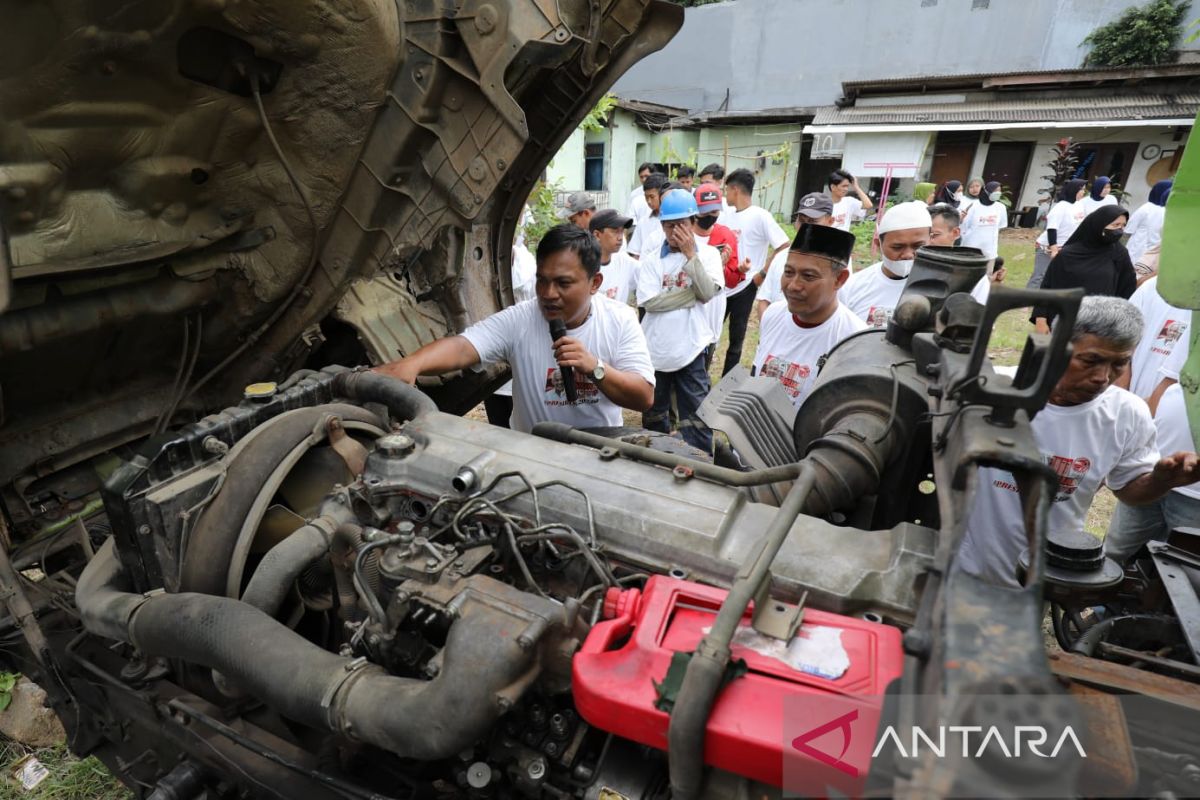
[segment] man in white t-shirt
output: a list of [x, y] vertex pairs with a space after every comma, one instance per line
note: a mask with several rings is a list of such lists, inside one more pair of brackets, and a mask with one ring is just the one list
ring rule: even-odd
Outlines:
[[1187, 334], [1192, 320], [1192, 311], [1171, 306], [1157, 291], [1157, 275], [1146, 281], [1135, 291], [1130, 300], [1142, 313], [1145, 323], [1144, 336], [1134, 352], [1130, 368], [1117, 383], [1140, 397], [1149, 400], [1159, 382], [1159, 369], [1174, 351], [1177, 346], [1187, 348]]
[[[1200, 521], [1200, 483], [1193, 483], [1173, 489], [1150, 505], [1134, 506], [1119, 502], [1104, 541], [1105, 555], [1123, 564], [1148, 541], [1165, 540], [1171, 531], [1180, 527], [1195, 527]], [[1176, 383], [1171, 385], [1164, 393], [1154, 417], [1158, 446], [1161, 452], [1193, 452], [1197, 449], [1189, 425], [1183, 388]]]
[[669, 182], [665, 175], [658, 173], [652, 173], [643, 184], [643, 195], [650, 212], [646, 217], [639, 221], [635, 220], [636, 227], [627, 247], [627, 252], [637, 260], [643, 253], [655, 250], [661, 245], [663, 234], [659, 212], [660, 203], [664, 188]]
[[590, 229], [600, 248], [601, 258], [600, 272], [602, 277], [599, 293], [621, 303], [628, 304], [635, 287], [635, 280], [638, 262], [622, 250], [625, 232], [632, 224], [632, 219], [622, 215], [614, 209], [604, 209], [594, 215], [590, 223]]
[[755, 375], [777, 378], [798, 410], [810, 392], [817, 375], [820, 359], [845, 338], [866, 328], [865, 323], [838, 301], [838, 290], [845, 282], [849, 274], [847, 266], [855, 245], [855, 236], [830, 226], [802, 223], [788, 252], [781, 282], [784, 299], [770, 305], [762, 317], [759, 342], [753, 365]]
[[[931, 226], [929, 244], [936, 246], [959, 246], [961, 239], [960, 217], [959, 213], [953, 206], [943, 203], [929, 207], [931, 219]], [[971, 291], [970, 295], [981, 304], [986, 304], [990, 289], [990, 277], [985, 274]]]
[[[786, 250], [776, 254], [771, 263], [767, 273], [757, 291], [755, 306], [756, 318], [761, 321], [762, 315], [768, 306], [784, 299], [781, 282], [784, 269], [791, 250]], [[833, 203], [827, 194], [815, 192], [804, 195], [793, 217], [793, 225], [798, 231], [804, 223], [827, 226], [832, 226]], [[850, 260], [847, 265], [852, 271], [853, 265]]]
[[[414, 384], [420, 375], [436, 375], [469, 368], [484, 363], [507, 361], [513, 374], [513, 429], [528, 433], [536, 422], [555, 421], [579, 427], [609, 427], [622, 425], [622, 408], [645, 412], [654, 400], [654, 375], [644, 337], [633, 309], [597, 294], [601, 282], [599, 249], [592, 234], [567, 223], [548, 230], [537, 247], [536, 299], [513, 305], [467, 328], [462, 334], [437, 340], [400, 359], [376, 368], [380, 372]], [[573, 370], [576, 399], [572, 402], [562, 373], [565, 367]], [[560, 319], [565, 325], [567, 334], [553, 341], [548, 323]]]
[[633, 218], [635, 226], [640, 224], [643, 220], [651, 215], [651, 209], [645, 200], [643, 188], [646, 180], [654, 171], [652, 163], [646, 162], [640, 165], [638, 169], [638, 184], [632, 189], [629, 199], [628, 215]]
[[886, 328], [902, 293], [915, 259], [916, 251], [930, 242], [932, 222], [928, 209], [922, 201], [911, 201], [895, 205], [884, 214], [876, 228], [883, 260], [851, 275], [840, 293], [840, 300], [871, 327]]
[[637, 281], [637, 304], [646, 311], [642, 323], [655, 375], [653, 405], [643, 416], [643, 427], [670, 434], [671, 397], [674, 393], [681, 437], [689, 444], [705, 452], [711, 453], [713, 435], [696, 414], [710, 387], [704, 355], [713, 334], [704, 305], [720, 293], [723, 270], [718, 252], [695, 236], [693, 228], [698, 211], [693, 194], [679, 188], [664, 194], [660, 210], [665, 238], [659, 250], [645, 253], [639, 267]]
[[844, 231], [849, 231], [853, 223], [865, 219], [866, 215], [874, 206], [869, 196], [862, 190], [854, 176], [845, 170], [836, 168], [828, 178], [829, 192], [833, 205], [833, 226]]
[[[1200, 462], [1195, 453], [1178, 452], [1163, 459], [1160, 455], [1153, 421], [1143, 400], [1114, 385], [1115, 378], [1125, 369], [1142, 334], [1142, 316], [1130, 302], [1116, 297], [1090, 296], [1083, 299], [1073, 330], [1071, 359], [1044, 408], [1032, 419], [1031, 428], [1047, 464], [1058, 474], [1058, 488], [1050, 507], [1049, 529], [1083, 531], [1086, 514], [1100, 485], [1105, 483], [1124, 504], [1143, 505], [1154, 502], [1171, 490], [1200, 480]], [[964, 571], [998, 584], [1016, 586], [1019, 556], [1028, 543], [1014, 475], [999, 468], [979, 469], [977, 489], [958, 558]]]
[[732, 288], [726, 287], [726, 316], [729, 320], [729, 343], [721, 375], [727, 374], [740, 363], [747, 325], [756, 295], [756, 287], [762, 283], [774, 257], [788, 247], [789, 239], [772, 214], [752, 202], [755, 179], [753, 173], [745, 169], [738, 169], [730, 173], [725, 180], [726, 196], [732, 208], [731, 212], [721, 217], [719, 221], [737, 234], [739, 257], [745, 267], [742, 279]]

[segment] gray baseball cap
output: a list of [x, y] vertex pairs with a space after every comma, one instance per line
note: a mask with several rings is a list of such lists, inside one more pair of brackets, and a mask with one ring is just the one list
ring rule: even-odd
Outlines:
[[564, 206], [558, 210], [558, 219], [566, 219], [580, 212], [596, 209], [596, 203], [592, 196], [586, 192], [575, 192], [568, 195]]
[[833, 204], [831, 198], [823, 192], [814, 192], [805, 195], [801, 200], [795, 214], [815, 219], [833, 214]]

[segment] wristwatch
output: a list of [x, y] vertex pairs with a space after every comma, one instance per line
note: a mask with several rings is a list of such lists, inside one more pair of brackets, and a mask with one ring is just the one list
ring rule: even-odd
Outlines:
[[599, 383], [604, 379], [606, 373], [606, 369], [603, 361], [598, 360], [596, 366], [591, 373], [592, 382]]

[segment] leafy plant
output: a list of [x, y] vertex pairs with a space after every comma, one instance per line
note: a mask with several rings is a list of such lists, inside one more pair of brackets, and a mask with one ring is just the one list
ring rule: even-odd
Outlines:
[[584, 131], [595, 132], [602, 130], [607, 122], [609, 115], [618, 102], [617, 96], [607, 92], [597, 103], [583, 120], [578, 127]]
[[4, 672], [0, 672], [0, 711], [6, 710], [12, 702], [13, 696], [13, 690], [20, 677], [20, 673]]
[[1190, 2], [1177, 3], [1173, 0], [1155, 0], [1144, 6], [1131, 8], [1115, 20], [1094, 30], [1082, 42], [1092, 47], [1084, 62], [1085, 66], [1110, 67], [1154, 65], [1173, 62], [1178, 57], [1173, 45], [1181, 34], [1183, 20]]
[[529, 205], [531, 217], [524, 227], [526, 247], [532, 252], [536, 252], [537, 245], [548, 230], [562, 221], [557, 218], [557, 210], [556, 197], [565, 190], [562, 185], [560, 180], [551, 184], [541, 181], [536, 184], [534, 190], [529, 199]]
[[1052, 203], [1059, 193], [1063, 184], [1072, 177], [1078, 163], [1078, 154], [1079, 146], [1070, 136], [1060, 140], [1051, 148], [1052, 159], [1044, 164], [1052, 169], [1052, 174], [1040, 176], [1051, 183], [1048, 187], [1044, 187], [1038, 190], [1039, 194], [1048, 195], [1040, 203]]

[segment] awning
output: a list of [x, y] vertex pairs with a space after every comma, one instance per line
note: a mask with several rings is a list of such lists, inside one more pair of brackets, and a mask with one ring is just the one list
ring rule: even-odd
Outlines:
[[920, 131], [991, 130], [1022, 128], [1091, 128], [1096, 127], [1191, 126], [1200, 107], [1200, 94], [1150, 95], [1122, 93], [1109, 95], [1026, 99], [1011, 99], [942, 103], [930, 102], [858, 105], [845, 107], [829, 106], [818, 110], [812, 123], [804, 128], [805, 134], [916, 132]]

